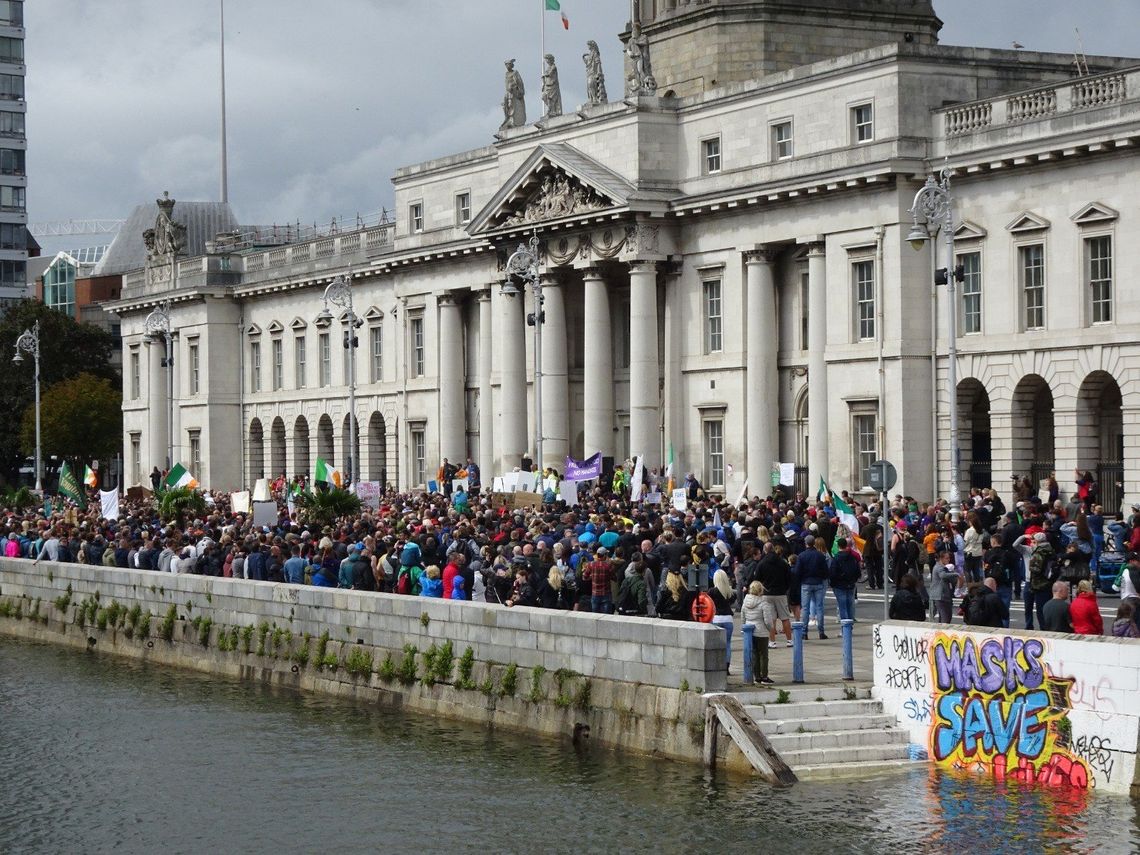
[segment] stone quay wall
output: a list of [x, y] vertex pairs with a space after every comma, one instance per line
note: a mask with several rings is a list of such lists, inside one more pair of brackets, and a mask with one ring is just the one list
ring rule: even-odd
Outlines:
[[[706, 693], [725, 689], [723, 630], [711, 625], [598, 615], [252, 581], [0, 558], [0, 633], [105, 654], [368, 701], [403, 709], [551, 736], [583, 739], [620, 750], [701, 763]], [[721, 750], [728, 768], [751, 771], [746, 759], [731, 745]]]
[[889, 621], [875, 627], [873, 635], [875, 690], [887, 713], [895, 715], [900, 725], [909, 729], [915, 750], [925, 750], [936, 765], [990, 775], [996, 779], [1123, 793], [1140, 791], [1136, 760], [1140, 727], [1140, 640], [1073, 635], [1005, 629], [973, 631], [965, 627]]

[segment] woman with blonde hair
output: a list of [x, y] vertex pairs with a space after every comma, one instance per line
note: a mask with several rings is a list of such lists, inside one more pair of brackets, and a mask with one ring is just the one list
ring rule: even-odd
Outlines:
[[736, 600], [736, 592], [732, 589], [728, 575], [723, 569], [717, 569], [713, 576], [713, 583], [708, 592], [715, 606], [715, 614], [711, 623], [722, 627], [726, 636], [726, 672], [730, 670], [732, 639], [734, 628], [732, 603]]
[[742, 617], [746, 626], [751, 624], [754, 628], [752, 651], [753, 681], [757, 684], [771, 684], [775, 682], [768, 677], [769, 646], [766, 638], [776, 627], [776, 613], [771, 603], [764, 598], [764, 587], [760, 581], [753, 581], [750, 585], [742, 607]]
[[539, 583], [538, 590], [538, 598], [540, 607], [553, 609], [562, 608], [561, 599], [561, 590], [563, 586], [563, 574], [557, 565], [551, 565], [546, 578]]
[[678, 620], [691, 620], [690, 607], [694, 594], [688, 589], [682, 574], [678, 569], [670, 568], [664, 583], [661, 587], [656, 607], [658, 616], [665, 619]]

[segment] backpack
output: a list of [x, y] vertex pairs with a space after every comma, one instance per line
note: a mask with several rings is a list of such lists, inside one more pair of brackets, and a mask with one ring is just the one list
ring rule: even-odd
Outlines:
[[411, 567], [404, 566], [400, 568], [396, 583], [396, 594], [411, 595], [412, 589]]
[[988, 611], [985, 607], [985, 598], [980, 594], [969, 598], [965, 616], [967, 624], [978, 626], [985, 625], [989, 617]]

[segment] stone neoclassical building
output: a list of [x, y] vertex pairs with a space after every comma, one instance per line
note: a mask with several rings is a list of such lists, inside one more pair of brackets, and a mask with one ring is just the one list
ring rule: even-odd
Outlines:
[[[440, 458], [475, 458], [486, 475], [508, 469], [535, 449], [532, 299], [502, 293], [506, 257], [536, 234], [543, 287], [542, 414], [545, 462], [560, 468], [565, 456], [645, 454], [648, 465], [661, 465], [672, 445], [679, 466], [729, 496], [766, 489], [773, 461], [796, 462], [802, 487], [824, 475], [835, 488], [864, 489], [871, 461], [883, 456], [900, 469], [899, 490], [922, 498], [947, 492], [949, 475], [948, 311], [957, 313], [960, 486], [1008, 484], [1010, 473], [1069, 476], [1075, 466], [1099, 471], [1110, 504], [1140, 493], [1140, 287], [1120, 273], [1138, 263], [1140, 60], [1092, 57], [1077, 70], [1070, 55], [942, 46], [930, 0], [642, 2], [626, 39], [626, 69], [610, 69], [610, 101], [593, 103], [514, 128], [509, 90], [503, 127], [488, 146], [404, 168], [395, 175], [396, 220], [267, 245], [243, 233], [211, 242], [200, 257], [154, 256], [150, 267], [127, 275], [114, 311], [123, 319], [124, 451], [129, 482], [142, 482], [168, 448], [208, 487], [234, 489], [263, 474], [311, 472], [317, 455], [344, 465], [350, 449], [345, 314], [321, 321], [323, 289], [337, 276], [349, 276], [357, 317], [356, 417], [360, 476], [411, 488], [433, 477]], [[952, 177], [961, 279], [954, 307], [935, 282], [931, 245], [917, 252], [907, 243], [913, 197], [929, 174], [945, 167]], [[175, 352], [172, 370], [144, 334], [147, 313], [169, 299]]]

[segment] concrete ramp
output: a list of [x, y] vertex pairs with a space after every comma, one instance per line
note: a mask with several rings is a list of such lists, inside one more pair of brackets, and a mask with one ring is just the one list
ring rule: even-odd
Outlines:
[[797, 782], [797, 777], [786, 763], [772, 748], [768, 739], [737, 698], [729, 694], [709, 695], [706, 716], [704, 756], [706, 767], [715, 768], [718, 735], [722, 730], [732, 739], [760, 776], [770, 783], [781, 786], [789, 786]]

